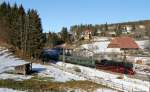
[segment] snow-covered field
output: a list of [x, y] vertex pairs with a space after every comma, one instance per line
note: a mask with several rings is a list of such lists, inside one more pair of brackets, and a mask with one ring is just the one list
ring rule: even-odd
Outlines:
[[43, 65], [37, 64], [33, 64], [33, 70], [35, 70], [39, 71], [38, 75], [44, 77], [52, 77], [56, 80], [54, 81], [64, 82], [72, 80], [86, 80], [82, 77], [80, 77], [76, 75], [68, 73], [69, 72], [64, 72], [64, 71], [49, 65]]

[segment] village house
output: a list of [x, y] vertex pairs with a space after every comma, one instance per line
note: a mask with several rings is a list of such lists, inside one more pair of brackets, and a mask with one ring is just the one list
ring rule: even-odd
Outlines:
[[124, 35], [129, 34], [127, 35], [132, 34], [133, 34], [132, 29], [133, 29], [132, 26], [128, 25], [124, 25], [123, 24], [121, 32], [123, 36]]
[[132, 31], [133, 27], [129, 25], [126, 25], [125, 27], [127, 31]]
[[88, 40], [92, 39], [92, 30], [86, 29], [88, 30], [86, 30], [82, 32], [82, 37], [85, 39], [83, 40]]

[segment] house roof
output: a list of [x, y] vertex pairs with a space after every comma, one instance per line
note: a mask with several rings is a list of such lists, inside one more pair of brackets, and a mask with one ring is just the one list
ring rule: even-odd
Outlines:
[[92, 32], [92, 30], [87, 29], [83, 32]]
[[129, 49], [138, 49], [139, 47], [135, 41], [130, 37], [116, 37], [113, 39], [112, 40], [110, 43], [107, 48], [116, 48]]
[[22, 66], [30, 64], [33, 64], [30, 62], [24, 62], [20, 64], [19, 64], [16, 66], [14, 67]]

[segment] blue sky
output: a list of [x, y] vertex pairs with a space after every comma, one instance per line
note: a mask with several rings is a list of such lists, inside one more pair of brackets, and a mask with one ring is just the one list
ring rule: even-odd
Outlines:
[[15, 2], [18, 4], [23, 4], [26, 10], [30, 8], [33, 8], [37, 10], [42, 20], [42, 25], [45, 32], [48, 32], [49, 30], [57, 32], [60, 31], [63, 26], [68, 27], [68, 29], [71, 25], [80, 24], [103, 24], [107, 22], [108, 23], [115, 23], [127, 21], [142, 20], [150, 19], [150, 0], [0, 0], [0, 2], [6, 1], [7, 2], [11, 2], [9, 3], [14, 4]]

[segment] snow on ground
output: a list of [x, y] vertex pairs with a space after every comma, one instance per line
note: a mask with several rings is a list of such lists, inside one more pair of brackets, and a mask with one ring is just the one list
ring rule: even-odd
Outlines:
[[[94, 91], [92, 92], [119, 92], [117, 91], [112, 89], [106, 88], [99, 88]], [[27, 92], [25, 91], [21, 91], [12, 89], [4, 88], [0, 88], [0, 92]], [[69, 89], [71, 90], [66, 91], [68, 92], [72, 92], [72, 91], [73, 90], [73, 92], [83, 92], [87, 92], [87, 91], [80, 89]]]
[[19, 65], [27, 63], [26, 61], [25, 63], [25, 61], [18, 58], [12, 57], [14, 56], [8, 56], [12, 53], [8, 53], [8, 50], [7, 49], [5, 50], [0, 51], [0, 73], [4, 72], [5, 71], [10, 69], [10, 67], [18, 66]]
[[118, 91], [111, 89], [104, 88], [100, 88], [94, 91], [95, 92], [118, 92]]
[[148, 44], [146, 43], [149, 43], [149, 40], [142, 40], [140, 41], [136, 41], [136, 42], [141, 49], [144, 49]]
[[104, 41], [108, 41], [111, 40], [111, 37], [100, 37], [94, 36], [93, 39], [93, 41], [102, 41], [100, 42]]
[[91, 44], [85, 44], [80, 47], [82, 47], [88, 49], [97, 48], [95, 49], [94, 50], [95, 53], [105, 52], [105, 50], [106, 50], [109, 43], [109, 41], [105, 41], [103, 42], [94, 42]]
[[5, 88], [0, 88], [0, 92], [26, 92], [24, 91], [20, 91], [11, 89]]
[[150, 67], [148, 65], [136, 64], [135, 63], [135, 67], [134, 65], [136, 73], [142, 75], [143, 77], [145, 77], [143, 76], [148, 77], [148, 81], [149, 81], [150, 71]]
[[40, 76], [47, 77], [52, 77], [56, 80], [54, 81], [66, 82], [64, 81], [77, 80], [85, 80], [85, 79], [76, 75], [68, 73], [69, 72], [64, 72], [64, 71], [49, 65], [50, 66], [47, 65], [33, 64], [33, 70], [38, 70], [39, 71], [38, 75]]
[[4, 73], [0, 74], [0, 79], [13, 79], [17, 81], [20, 81], [30, 79], [33, 77], [31, 76], [27, 76], [21, 75], [11, 74]]
[[[14, 70], [14, 67], [19, 65], [27, 63], [26, 61], [22, 60], [18, 59], [20, 58], [14, 58], [16, 57], [9, 55], [12, 54], [7, 51], [9, 50], [2, 48], [4, 49], [0, 48], [0, 79], [7, 79], [22, 80], [29, 79], [33, 77], [34, 76], [29, 76], [14, 74], [10, 74], [4, 73], [9, 70]], [[54, 67], [55, 66], [46, 65], [42, 65], [33, 63], [33, 70], [38, 71], [38, 75], [44, 77], [53, 77], [54, 79], [54, 81], [58, 81], [63, 82], [73, 80], [85, 80], [85, 79], [76, 75], [65, 72], [59, 69]]]
[[[104, 77], [108, 79], [111, 77], [112, 78], [116, 78], [119, 76], [117, 75], [116, 75], [108, 73], [101, 71], [100, 71], [96, 69], [94, 69], [87, 67], [77, 65], [66, 63], [65, 62], [65, 67], [69, 69], [70, 67], [70, 69], [76, 67], [78, 67], [81, 71], [82, 73], [86, 75], [90, 75], [92, 77], [96, 77], [94, 76], [98, 77], [102, 77], [100, 78]], [[58, 62], [57, 65], [62, 66], [64, 66], [63, 62]]]
[[117, 92], [119, 91], [108, 88], [99, 88], [95, 90], [90, 90], [86, 89], [89, 91], [86, 91], [82, 89], [70, 89], [66, 91], [69, 92]]
[[127, 60], [132, 62], [136, 63], [137, 60], [139, 60], [143, 61], [144, 64], [150, 64], [149, 60], [150, 62], [150, 57], [146, 57], [138, 56], [127, 56]]
[[150, 86], [148, 81], [144, 81], [136, 79], [129, 78], [125, 76], [124, 79], [118, 79], [118, 78], [120, 75], [115, 74], [111, 73], [107, 73], [99, 70], [86, 67], [77, 65], [70, 64], [68, 63], [58, 62], [57, 65], [60, 66], [64, 66], [67, 68], [65, 69], [70, 69], [71, 71], [71, 68], [76, 67], [80, 68], [81, 72], [82, 75], [88, 77], [90, 79], [98, 81], [95, 79], [100, 78], [98, 79], [102, 78], [101, 79], [106, 81], [104, 82], [112, 83], [121, 87], [127, 90], [133, 90], [144, 91], [148, 92], [149, 88], [149, 86]]

